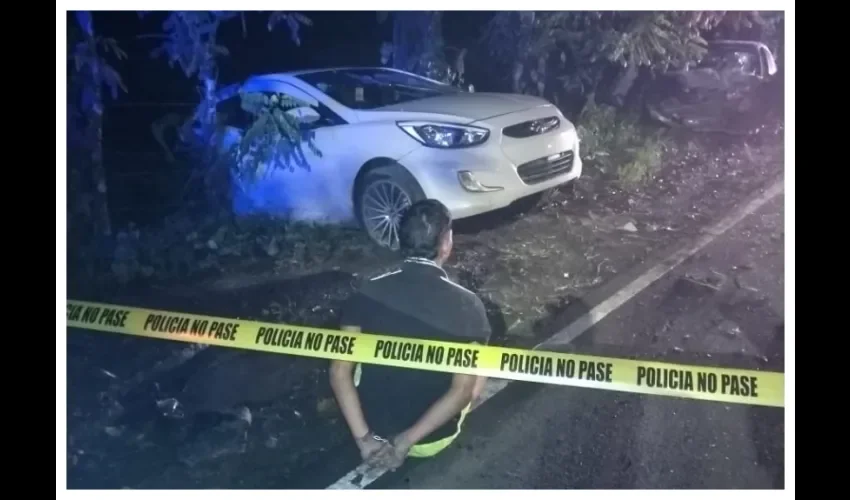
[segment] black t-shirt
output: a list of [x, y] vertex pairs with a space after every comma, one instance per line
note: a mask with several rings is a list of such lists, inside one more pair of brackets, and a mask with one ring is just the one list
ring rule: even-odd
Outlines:
[[[450, 281], [445, 271], [433, 262], [423, 259], [406, 259], [399, 270], [369, 280], [344, 304], [341, 316], [341, 325], [359, 327], [363, 333], [443, 341], [485, 344], [489, 341], [491, 330], [482, 301], [472, 292]], [[365, 418], [372, 431], [387, 438], [393, 436], [411, 427], [450, 387], [453, 374], [368, 364], [363, 363], [358, 391]], [[454, 434], [457, 430], [458, 418], [456, 417], [423, 439], [423, 443], [432, 442]]]

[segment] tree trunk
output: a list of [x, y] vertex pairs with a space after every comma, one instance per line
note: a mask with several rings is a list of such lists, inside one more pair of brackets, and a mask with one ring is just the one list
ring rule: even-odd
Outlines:
[[[100, 75], [100, 69], [96, 56], [92, 65], [93, 98], [91, 107], [88, 113], [89, 136], [91, 151], [91, 163], [92, 179], [94, 187], [93, 214], [95, 229], [98, 234], [108, 236], [112, 234], [107, 191], [107, 185], [103, 155], [103, 100]], [[92, 54], [97, 54], [96, 40], [92, 30], [85, 34]]]
[[402, 12], [395, 12], [393, 15], [393, 47], [392, 66], [397, 69], [408, 71], [410, 47], [409, 35], [411, 35], [412, 27], [410, 22], [412, 13]]
[[90, 122], [94, 143], [91, 157], [93, 180], [96, 193], [94, 199], [94, 212], [96, 227], [99, 233], [107, 236], [111, 235], [111, 221], [108, 202], [107, 185], [103, 155], [103, 115], [102, 102], [98, 91], [98, 99], [97, 110], [91, 113]]
[[211, 57], [200, 69], [199, 74], [204, 102], [202, 116], [199, 117], [202, 124], [203, 137], [204, 165], [205, 171], [202, 177], [206, 201], [209, 207], [217, 206], [220, 201], [220, 184], [225, 184], [227, 180], [218, 167], [216, 160], [218, 152], [217, 120], [216, 115], [216, 98], [217, 80], [215, 76], [215, 64]]
[[210, 134], [215, 125], [216, 117], [215, 99], [217, 84], [215, 76], [215, 64], [210, 56], [209, 58], [201, 67], [198, 75], [201, 85], [202, 93], [204, 101], [203, 106], [203, 114], [200, 118], [205, 130], [206, 135]]
[[413, 11], [411, 12], [394, 12], [393, 17], [393, 67], [399, 69], [429, 77], [440, 79], [442, 71], [442, 53], [441, 12], [429, 12]]

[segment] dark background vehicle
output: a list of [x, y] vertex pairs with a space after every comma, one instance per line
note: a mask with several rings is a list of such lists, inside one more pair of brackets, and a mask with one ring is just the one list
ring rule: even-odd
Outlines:
[[756, 130], [773, 102], [771, 88], [778, 72], [776, 60], [768, 47], [762, 43], [750, 41], [719, 40], [710, 42], [707, 53], [700, 62], [692, 66], [666, 72], [658, 76], [646, 98], [647, 112], [652, 119], [673, 127], [683, 127], [697, 131], [737, 133], [750, 133]]

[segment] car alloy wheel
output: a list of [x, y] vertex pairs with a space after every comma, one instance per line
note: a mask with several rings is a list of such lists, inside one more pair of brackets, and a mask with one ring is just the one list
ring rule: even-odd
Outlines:
[[361, 203], [362, 219], [369, 236], [381, 245], [395, 251], [399, 246], [399, 225], [402, 212], [411, 205], [410, 197], [403, 188], [391, 180], [387, 179], [381, 179], [368, 185], [362, 194]]

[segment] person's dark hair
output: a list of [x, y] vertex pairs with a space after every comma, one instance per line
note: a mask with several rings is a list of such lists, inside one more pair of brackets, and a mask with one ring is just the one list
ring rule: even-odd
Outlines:
[[445, 205], [435, 199], [427, 199], [416, 202], [406, 209], [402, 215], [399, 226], [399, 243], [400, 251], [405, 258], [412, 257], [430, 259], [435, 259], [438, 255], [440, 245], [443, 237], [451, 228], [452, 221], [450, 212]]

